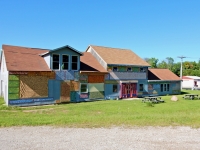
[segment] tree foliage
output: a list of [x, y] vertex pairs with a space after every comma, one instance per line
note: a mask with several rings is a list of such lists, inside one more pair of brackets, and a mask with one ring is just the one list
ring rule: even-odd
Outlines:
[[[173, 58], [171, 57], [166, 57], [166, 59], [161, 61], [162, 62], [158, 62], [159, 60], [159, 59], [152, 57], [154, 58], [145, 58], [145, 61], [149, 63], [151, 66], [151, 68], [159, 68], [168, 69], [170, 70], [178, 76], [180, 76], [180, 72], [181, 64], [180, 62], [175, 63]], [[182, 71], [182, 75], [185, 76], [200, 76], [200, 59], [198, 62], [194, 61], [184, 61], [182, 64], [183, 69]]]
[[160, 59], [157, 59], [153, 57], [154, 58], [145, 58], [145, 61], [150, 64], [151, 68], [157, 68], [157, 64], [159, 60]]

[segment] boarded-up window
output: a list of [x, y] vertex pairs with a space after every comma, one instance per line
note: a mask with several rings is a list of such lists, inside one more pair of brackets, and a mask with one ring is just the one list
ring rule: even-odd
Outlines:
[[62, 82], [61, 85], [61, 94], [60, 98], [61, 102], [69, 102], [70, 100], [70, 82], [68, 81], [64, 82]]
[[90, 92], [95, 92], [100, 91], [104, 91], [104, 83], [90, 83], [92, 84], [88, 84], [89, 93]]
[[79, 82], [75, 81], [70, 81], [70, 91], [79, 91]]
[[88, 78], [88, 83], [104, 83], [104, 77], [105, 79], [104, 75], [89, 75]]
[[45, 76], [34, 76], [20, 75], [20, 98], [31, 98], [44, 97], [48, 97], [48, 80], [49, 78]]
[[89, 97], [91, 99], [104, 99], [104, 91], [98, 91], [94, 92], [90, 92]]

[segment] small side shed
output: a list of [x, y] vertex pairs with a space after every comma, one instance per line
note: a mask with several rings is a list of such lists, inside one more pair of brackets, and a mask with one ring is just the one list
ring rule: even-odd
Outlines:
[[196, 76], [183, 76], [182, 79], [182, 88], [185, 89], [193, 89], [191, 90], [196, 89], [200, 89], [200, 77]]
[[148, 94], [151, 95], [165, 95], [170, 94], [168, 95], [176, 94], [180, 94], [181, 90], [181, 79], [176, 75], [168, 69], [149, 69], [148, 72]]

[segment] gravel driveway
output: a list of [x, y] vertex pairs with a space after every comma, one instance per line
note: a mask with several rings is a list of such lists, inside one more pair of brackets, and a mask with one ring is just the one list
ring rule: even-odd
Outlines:
[[200, 149], [200, 129], [192, 129], [188, 127], [141, 127], [125, 128], [121, 127], [105, 128], [68, 128], [42, 126], [40, 127], [20, 127], [0, 128], [0, 150], [117, 150], [148, 149], [146, 150], [156, 149], [160, 150], [164, 149], [177, 150]]

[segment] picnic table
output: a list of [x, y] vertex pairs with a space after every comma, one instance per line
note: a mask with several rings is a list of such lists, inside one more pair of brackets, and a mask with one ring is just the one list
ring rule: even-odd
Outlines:
[[197, 94], [185, 94], [183, 98], [185, 99], [189, 99], [194, 100], [195, 98], [200, 99], [199, 95]]
[[148, 102], [156, 103], [163, 102], [165, 101], [160, 98], [162, 97], [156, 96], [147, 96], [149, 97], [144, 97], [142, 101], [143, 102], [150, 101]]

